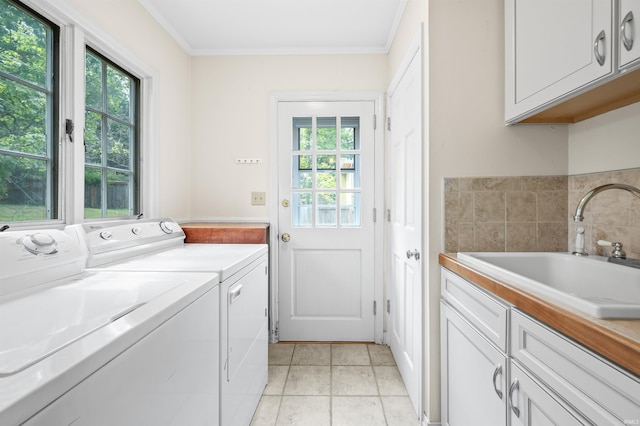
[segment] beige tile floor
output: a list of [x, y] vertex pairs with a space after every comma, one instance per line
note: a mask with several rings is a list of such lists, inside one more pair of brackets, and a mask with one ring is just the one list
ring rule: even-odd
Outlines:
[[390, 350], [387, 346], [370, 344], [278, 344], [269, 345], [269, 380], [252, 421], [251, 426], [378, 426], [418, 426], [419, 422], [409, 398]]

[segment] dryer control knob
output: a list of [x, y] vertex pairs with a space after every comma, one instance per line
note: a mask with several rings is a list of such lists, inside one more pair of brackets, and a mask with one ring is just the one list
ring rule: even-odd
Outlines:
[[36, 233], [29, 236], [25, 236], [22, 240], [22, 244], [30, 253], [35, 254], [52, 254], [56, 252], [57, 246], [56, 240], [50, 235], [45, 233]]
[[161, 230], [167, 234], [170, 234], [174, 232], [174, 223], [165, 221], [161, 221], [159, 225], [160, 225]]
[[99, 235], [104, 240], [109, 240], [113, 237], [112, 232], [108, 231], [104, 230], [106, 231], [101, 231]]
[[133, 227], [132, 230], [131, 230], [134, 235], [140, 235], [141, 231], [142, 232], [141, 228], [137, 227]]

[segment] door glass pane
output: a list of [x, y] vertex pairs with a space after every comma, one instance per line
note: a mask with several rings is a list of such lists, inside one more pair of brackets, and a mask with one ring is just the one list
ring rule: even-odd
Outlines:
[[324, 150], [335, 151], [337, 144], [336, 124], [337, 122], [336, 117], [317, 117], [316, 142], [317, 150]]
[[322, 189], [336, 188], [336, 155], [317, 155], [317, 178], [316, 187]]
[[359, 137], [358, 133], [359, 125], [359, 117], [342, 117], [341, 122], [341, 150], [355, 150], [360, 149], [359, 144]]
[[318, 227], [324, 227], [328, 226], [335, 227], [337, 224], [336, 200], [337, 202], [336, 192], [317, 192], [317, 208], [316, 217]]
[[361, 226], [360, 196], [360, 193], [342, 193], [340, 196], [340, 206], [341, 204], [340, 212], [341, 218], [340, 223], [342, 227], [357, 227]]
[[292, 147], [293, 151], [310, 151], [312, 148], [312, 117], [294, 117], [293, 120], [293, 142]]
[[360, 170], [359, 166], [360, 154], [355, 154], [353, 155], [341, 155], [341, 172], [340, 174], [341, 178], [340, 184], [342, 189], [360, 189]]
[[312, 188], [312, 181], [313, 177], [312, 168], [312, 155], [292, 155], [292, 189], [303, 189]]
[[292, 227], [312, 227], [313, 198], [311, 192], [296, 192], [292, 194], [293, 198], [292, 207]]

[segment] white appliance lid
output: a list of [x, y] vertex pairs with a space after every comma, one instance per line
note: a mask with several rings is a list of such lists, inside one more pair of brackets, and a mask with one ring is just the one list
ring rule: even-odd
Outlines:
[[[83, 274], [57, 282], [54, 285], [21, 297], [8, 298], [4, 301], [0, 300], [0, 324], [5, 324], [0, 329], [0, 378], [18, 373], [87, 335], [114, 322], [154, 299], [190, 281], [203, 281], [203, 276], [197, 277], [190, 274], [165, 274], [154, 272], [142, 273], [119, 273], [106, 271]], [[207, 274], [207, 280], [217, 280], [214, 274]]]
[[125, 261], [104, 266], [104, 269], [122, 271], [178, 271], [201, 272], [214, 272], [218, 274], [221, 282], [232, 276], [244, 267], [268, 252], [267, 245], [261, 244], [184, 244], [183, 246], [141, 256]]

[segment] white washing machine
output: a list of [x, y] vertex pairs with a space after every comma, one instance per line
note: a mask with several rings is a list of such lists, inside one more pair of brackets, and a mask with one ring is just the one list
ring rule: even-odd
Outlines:
[[218, 425], [219, 406], [208, 402], [219, 400], [219, 371], [210, 361], [219, 355], [218, 278], [216, 273], [191, 274], [147, 272], [85, 271], [86, 256], [73, 238], [61, 230], [0, 232], [0, 425], [15, 425]]
[[263, 244], [184, 244], [184, 233], [177, 223], [169, 219], [149, 219], [147, 220], [97, 223], [69, 226], [68, 231], [77, 235], [88, 249], [88, 266], [102, 270], [117, 271], [216, 272], [220, 280], [220, 426], [238, 426], [249, 425], [268, 380], [268, 247]]

